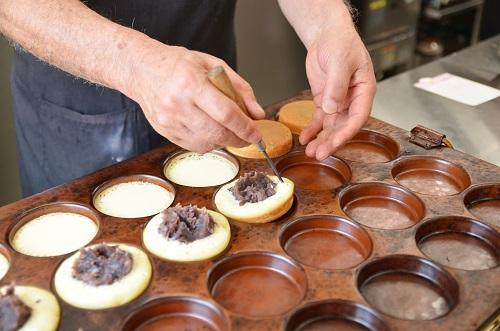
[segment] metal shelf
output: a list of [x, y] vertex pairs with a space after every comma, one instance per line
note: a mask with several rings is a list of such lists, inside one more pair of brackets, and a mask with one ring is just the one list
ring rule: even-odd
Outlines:
[[438, 20], [450, 15], [466, 10], [483, 5], [484, 0], [470, 0], [468, 1], [449, 6], [441, 9], [431, 8], [429, 7], [424, 9], [424, 14], [426, 18]]

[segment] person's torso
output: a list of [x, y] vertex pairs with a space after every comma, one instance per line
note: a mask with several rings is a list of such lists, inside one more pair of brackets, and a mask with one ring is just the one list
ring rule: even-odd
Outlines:
[[[208, 53], [223, 59], [231, 66], [235, 67], [235, 46], [233, 18], [236, 0], [133, 0], [89, 0], [84, 3], [93, 10], [113, 21], [124, 26], [130, 27], [166, 44], [171, 45], [183, 46], [190, 49]], [[17, 79], [33, 96], [86, 113], [100, 113], [109, 111], [109, 105], [123, 103], [123, 96], [117, 91], [89, 84], [43, 62], [26, 52], [17, 51], [13, 79]]]
[[[30, 195], [70, 180], [164, 144], [166, 140], [152, 129], [138, 105], [118, 91], [88, 83], [43, 62], [26, 52], [17, 51], [11, 77], [11, 88], [15, 118], [18, 152], [24, 196]], [[235, 58], [233, 19], [235, 0], [87, 0], [85, 5], [115, 22], [142, 32], [153, 38], [170, 45], [177, 45], [215, 55], [234, 66]]]

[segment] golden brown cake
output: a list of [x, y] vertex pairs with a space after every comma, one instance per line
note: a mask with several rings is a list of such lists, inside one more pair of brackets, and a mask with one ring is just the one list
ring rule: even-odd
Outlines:
[[[269, 120], [258, 120], [256, 122], [262, 134], [264, 144], [265, 144], [267, 152], [272, 159], [283, 155], [289, 152], [292, 147], [292, 135], [290, 130], [284, 125], [278, 122]], [[231, 153], [241, 157], [255, 159], [264, 159], [263, 153], [258, 150], [257, 146], [252, 144], [248, 146], [240, 148], [232, 147], [225, 148]]]
[[289, 128], [293, 134], [300, 135], [303, 130], [312, 122], [313, 115], [315, 108], [315, 103], [311, 100], [303, 100], [291, 102], [281, 107], [278, 120]]

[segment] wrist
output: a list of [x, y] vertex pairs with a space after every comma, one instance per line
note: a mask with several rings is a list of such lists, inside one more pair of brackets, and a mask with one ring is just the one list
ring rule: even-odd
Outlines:
[[310, 25], [306, 32], [301, 38], [307, 50], [318, 40], [324, 31], [338, 31], [341, 33], [347, 29], [355, 29], [353, 20], [351, 7], [344, 2], [344, 0], [334, 0], [329, 8], [321, 12], [321, 15], [317, 15], [313, 20], [314, 24], [310, 24]]
[[[117, 33], [116, 44], [117, 53], [115, 56], [115, 61], [116, 65], [112, 74], [115, 79], [114, 83], [116, 89], [139, 103], [141, 91], [144, 87], [142, 86], [146, 80], [152, 83], [152, 78], [161, 62], [169, 60], [169, 55], [164, 53], [174, 47], [166, 45], [151, 38], [144, 34], [129, 28], [127, 28]], [[161, 52], [161, 56], [158, 56], [159, 52]]]

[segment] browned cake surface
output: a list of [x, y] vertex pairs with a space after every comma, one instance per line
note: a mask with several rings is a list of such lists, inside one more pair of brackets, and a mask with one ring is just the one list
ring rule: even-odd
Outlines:
[[[279, 157], [289, 152], [292, 146], [292, 135], [290, 130], [284, 125], [276, 121], [262, 120], [255, 121], [256, 122], [262, 134], [262, 139], [266, 147], [266, 151], [271, 158]], [[242, 148], [230, 147], [227, 148], [232, 154], [246, 158], [257, 159], [264, 159], [262, 152], [258, 149], [256, 145], [252, 144]]]
[[315, 106], [312, 100], [302, 100], [289, 103], [281, 107], [279, 114], [278, 120], [282, 123], [286, 125], [293, 133], [299, 135], [310, 123], [313, 117]]

